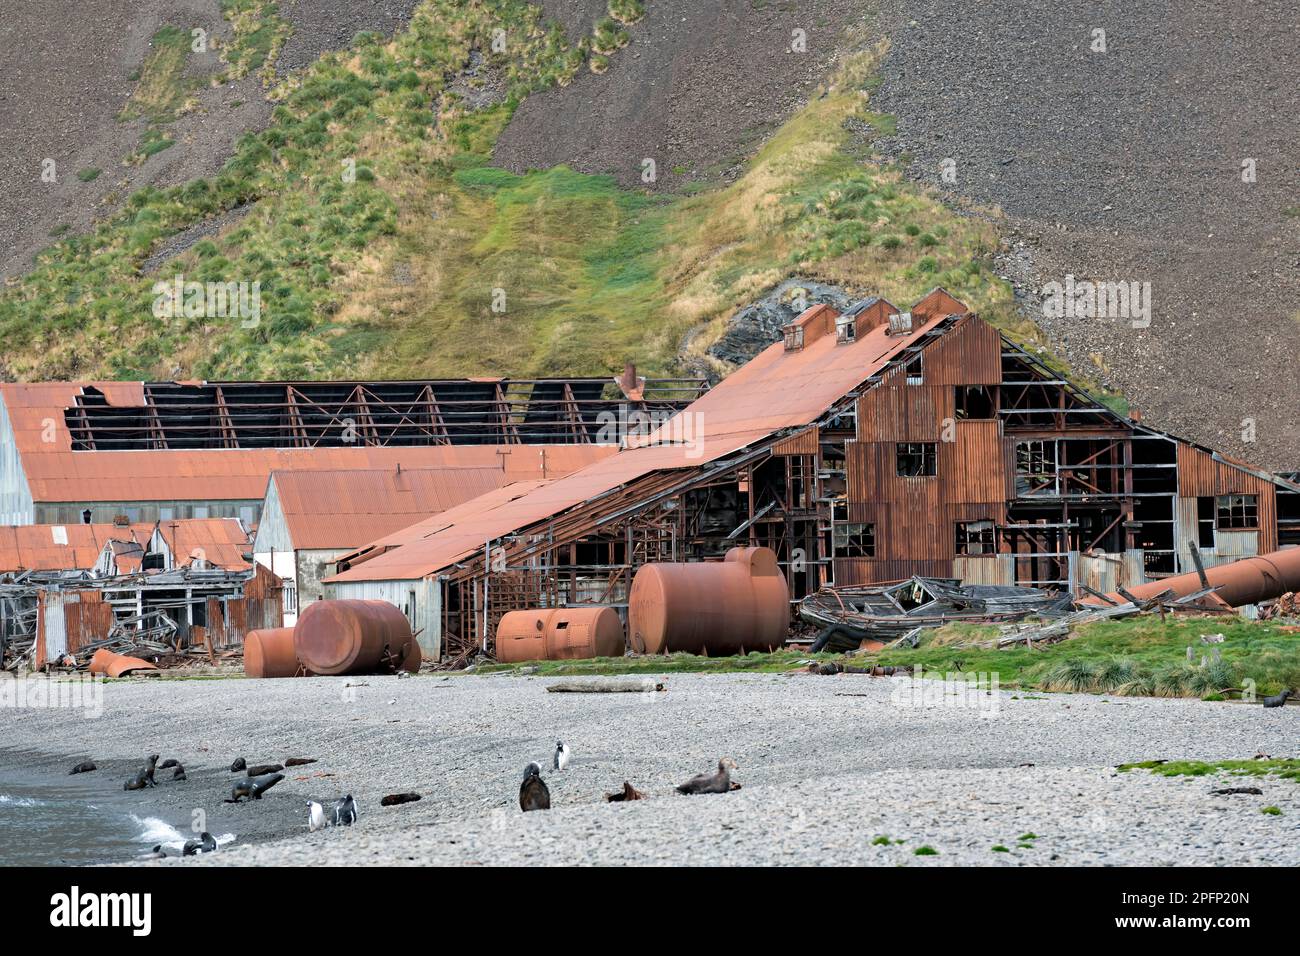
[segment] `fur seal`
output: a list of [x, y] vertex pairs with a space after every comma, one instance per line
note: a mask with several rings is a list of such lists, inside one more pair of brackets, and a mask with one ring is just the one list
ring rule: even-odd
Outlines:
[[611, 793], [605, 793], [605, 800], [608, 802], [621, 802], [639, 800], [644, 799], [644, 794], [631, 785], [629, 781], [625, 781], [622, 790]]
[[262, 776], [278, 772], [284, 769], [284, 766], [280, 764], [268, 764], [264, 765], [259, 765], [247, 768], [247, 774], [250, 778]]
[[180, 766], [179, 761], [174, 758], [169, 758], [158, 765], [158, 769], [168, 769]]
[[519, 800], [522, 811], [550, 810], [550, 791], [541, 777], [541, 766], [537, 763], [532, 761], [526, 768], [523, 780], [520, 787]]
[[553, 757], [553, 764], [554, 770], [559, 771], [566, 768], [570, 760], [570, 751], [563, 741], [557, 741], [555, 751]]
[[182, 764], [176, 763], [172, 779], [175, 781], [186, 781], [187, 779], [185, 769]]
[[311, 764], [317, 762], [317, 758], [310, 758], [290, 757], [285, 760], [284, 767], [293, 767]]
[[239, 803], [241, 799], [260, 800], [263, 793], [285, 778], [280, 772], [251, 778], [245, 778], [236, 782], [232, 788], [231, 798], [225, 801], [229, 803]]
[[245, 758], [239, 757], [233, 761], [230, 767], [230, 772], [234, 773], [245, 770], [247, 766]]
[[88, 760], [80, 763], [75, 766], [69, 771], [69, 775], [73, 775], [83, 773], [95, 771], [97, 767], [93, 761]]
[[147, 757], [147, 766], [145, 770], [149, 786], [155, 786], [156, 783], [154, 775], [159, 755], [155, 754]]
[[381, 806], [393, 806], [418, 801], [422, 799], [421, 794], [413, 792], [389, 794], [383, 797], [380, 802]]
[[1263, 706], [1266, 708], [1274, 708], [1284, 706], [1293, 693], [1290, 689], [1284, 689], [1281, 693], [1275, 696], [1263, 699]]
[[357, 821], [357, 808], [353, 797], [349, 794], [335, 802], [331, 812], [331, 824], [337, 826], [351, 826]]
[[187, 841], [183, 846], [182, 853], [183, 856], [188, 856], [215, 852], [218, 846], [214, 837], [209, 832], [205, 831], [200, 834], [200, 839]]
[[713, 773], [701, 774], [694, 777], [676, 788], [678, 792], [686, 794], [726, 793], [731, 790], [730, 769], [738, 769], [736, 763], [730, 758], [725, 757], [719, 760], [717, 771]]

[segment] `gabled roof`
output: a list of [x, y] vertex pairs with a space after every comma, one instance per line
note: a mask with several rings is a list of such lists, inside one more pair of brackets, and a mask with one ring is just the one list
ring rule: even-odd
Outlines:
[[199, 558], [216, 567], [229, 570], [248, 570], [251, 563], [243, 557], [253, 549], [247, 531], [239, 520], [234, 518], [202, 518], [158, 522], [157, 530], [172, 553], [174, 566], [182, 567]]
[[[805, 326], [804, 347], [788, 351], [781, 341], [770, 346], [641, 442], [611, 457], [514, 497], [501, 496], [491, 502], [472, 502], [456, 514], [446, 513], [416, 525], [374, 548], [392, 548], [325, 580], [332, 582], [376, 580], [413, 580], [435, 573], [483, 549], [486, 542], [517, 531], [617, 489], [652, 472], [699, 467], [760, 442], [809, 425], [945, 319], [955, 307], [964, 313], [966, 307], [938, 288], [912, 307], [913, 325], [911, 333], [890, 336], [887, 324], [861, 323], [856, 340], [838, 345], [834, 332], [835, 310], [821, 304], [806, 311], [795, 323]], [[888, 303], [877, 303], [872, 315], [883, 315], [894, 310]]]
[[113, 540], [147, 542], [154, 525], [141, 523], [129, 526], [117, 526], [110, 524], [89, 524], [0, 526], [0, 572], [27, 570], [89, 570], [93, 568], [106, 542]]
[[336, 470], [303, 472], [274, 472], [271, 479], [290, 541], [295, 549], [335, 549], [356, 548], [475, 498], [508, 482], [505, 472], [499, 468], [403, 469]]

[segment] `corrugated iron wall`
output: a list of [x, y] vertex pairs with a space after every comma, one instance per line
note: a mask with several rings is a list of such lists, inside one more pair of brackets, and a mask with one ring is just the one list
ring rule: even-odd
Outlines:
[[1257, 495], [1259, 528], [1258, 553], [1267, 553], [1277, 550], [1277, 522], [1276, 487], [1273, 483], [1223, 462], [1215, 460], [1212, 455], [1198, 448], [1179, 442], [1177, 446], [1178, 484], [1179, 495], [1190, 497], [1205, 497], [1234, 494]]
[[[876, 558], [835, 560], [836, 584], [867, 583], [896, 580], [915, 574], [952, 576], [956, 547], [954, 522], [982, 520], [1004, 522], [1008, 483], [1007, 456], [999, 420], [956, 419], [953, 384], [997, 384], [1001, 377], [1001, 340], [997, 331], [982, 323], [964, 321], [926, 349], [921, 384], [908, 384], [907, 369], [901, 365], [884, 374], [880, 384], [857, 401], [858, 440], [846, 446], [849, 521], [875, 524]], [[903, 477], [896, 474], [897, 442], [936, 442], [936, 477]]]

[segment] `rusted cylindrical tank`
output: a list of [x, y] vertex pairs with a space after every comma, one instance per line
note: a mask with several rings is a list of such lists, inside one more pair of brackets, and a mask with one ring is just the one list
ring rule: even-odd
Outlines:
[[155, 671], [159, 669], [154, 664], [141, 659], [115, 653], [101, 647], [93, 654], [89, 664], [89, 670], [91, 674], [103, 675], [114, 678], [120, 677], [138, 671]]
[[[1206, 569], [1206, 579], [1211, 587], [1216, 588], [1216, 596], [1232, 607], [1238, 607], [1278, 597], [1289, 591], [1300, 590], [1300, 546], [1244, 559]], [[1143, 600], [1151, 598], [1167, 590], [1172, 590], [1175, 598], [1193, 594], [1203, 589], [1200, 577], [1195, 571], [1138, 585], [1128, 589], [1133, 596]], [[1094, 598], [1084, 603], [1103, 603]], [[1120, 601], [1125, 599], [1116, 593], [1113, 598]]]
[[622, 623], [616, 611], [607, 607], [572, 607], [568, 608], [519, 610], [504, 614], [496, 629], [495, 652], [498, 660], [507, 663], [532, 660], [559, 660], [616, 656], [623, 656], [625, 646]]
[[785, 643], [790, 619], [788, 587], [772, 549], [741, 547], [730, 550], [722, 562], [674, 563], [653, 563], [643, 566], [635, 575], [629, 599], [629, 644], [634, 651], [650, 653], [683, 651], [721, 655], [773, 650]]
[[284, 678], [298, 676], [304, 669], [296, 654], [294, 642], [294, 627], [252, 630], [244, 637], [244, 668], [246, 676], [254, 678]]
[[318, 600], [307, 606], [294, 626], [294, 647], [298, 659], [313, 673], [329, 676], [387, 671], [397, 664], [409, 669], [412, 658], [419, 666], [419, 650], [405, 615], [391, 603], [374, 600]]

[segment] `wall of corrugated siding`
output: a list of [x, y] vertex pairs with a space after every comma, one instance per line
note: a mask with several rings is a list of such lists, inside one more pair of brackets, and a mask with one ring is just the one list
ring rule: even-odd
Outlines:
[[1178, 494], [1190, 497], [1204, 497], [1234, 494], [1256, 495], [1258, 499], [1259, 532], [1257, 546], [1259, 554], [1277, 550], [1277, 527], [1276, 486], [1271, 482], [1224, 462], [1214, 460], [1212, 455], [1193, 446], [1177, 443]]

